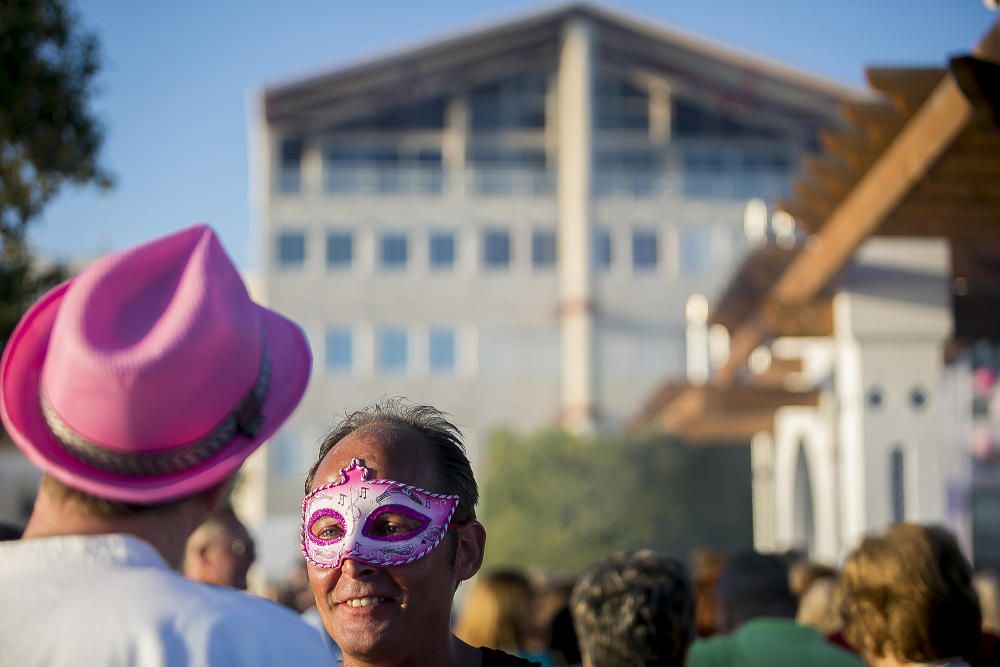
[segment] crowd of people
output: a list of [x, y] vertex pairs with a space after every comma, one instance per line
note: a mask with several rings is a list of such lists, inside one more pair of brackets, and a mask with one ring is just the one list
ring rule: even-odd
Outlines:
[[[246, 458], [282, 426], [303, 395], [312, 363], [306, 339], [298, 325], [253, 302], [213, 231], [201, 225], [101, 259], [33, 305], [8, 341], [0, 365], [0, 412], [6, 432], [43, 474], [35, 505], [24, 532], [0, 544], [0, 665], [347, 665], [517, 666], [540, 665], [626, 666], [919, 665], [1000, 665], [996, 582], [978, 578], [953, 536], [941, 527], [901, 524], [865, 539], [837, 569], [788, 554], [693, 554], [689, 563], [648, 551], [613, 555], [570, 580], [539, 583], [515, 568], [481, 573], [487, 546], [487, 530], [477, 518], [478, 487], [458, 429], [434, 407], [390, 399], [350, 414], [325, 437], [305, 478], [299, 580], [269, 600], [243, 592], [256, 553], [253, 538], [227, 502], [235, 475]], [[455, 609], [456, 591], [465, 583], [464, 603]]]

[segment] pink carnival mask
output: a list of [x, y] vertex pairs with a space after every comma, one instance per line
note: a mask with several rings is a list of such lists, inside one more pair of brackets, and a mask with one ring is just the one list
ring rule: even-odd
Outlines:
[[316, 488], [304, 498], [301, 537], [303, 553], [307, 561], [318, 567], [337, 568], [348, 558], [379, 567], [389, 567], [407, 564], [424, 556], [437, 546], [445, 535], [458, 502], [458, 496], [433, 493], [401, 482], [379, 479], [369, 480], [370, 472], [360, 459], [355, 458], [348, 467], [342, 469], [340, 480]]

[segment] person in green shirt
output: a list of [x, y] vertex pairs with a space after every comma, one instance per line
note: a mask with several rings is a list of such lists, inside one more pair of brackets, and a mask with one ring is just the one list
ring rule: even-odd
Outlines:
[[687, 667], [772, 667], [786, 665], [800, 667], [863, 667], [863, 663], [855, 656], [825, 640], [815, 629], [795, 623], [797, 601], [789, 588], [787, 568], [777, 556], [746, 551], [734, 555], [724, 567], [718, 587], [717, 624], [723, 634], [693, 643], [688, 656]]

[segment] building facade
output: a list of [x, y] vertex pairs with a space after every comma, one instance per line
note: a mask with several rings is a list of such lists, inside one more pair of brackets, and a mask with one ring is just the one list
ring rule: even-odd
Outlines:
[[465, 433], [475, 467], [484, 466], [489, 432], [500, 425], [528, 429], [558, 424], [581, 432], [623, 425], [661, 380], [685, 373], [685, 305], [694, 293], [711, 294], [722, 287], [747, 248], [743, 212], [749, 198], [781, 196], [801, 156], [816, 145], [818, 128], [834, 123], [839, 102], [860, 94], [725, 47], [591, 6], [569, 6], [264, 90], [254, 135], [255, 183], [261, 254], [261, 298], [305, 326], [314, 350], [314, 372], [305, 402], [249, 473], [257, 524], [281, 534], [300, 503], [304, 473], [324, 432], [344, 413], [386, 396], [405, 396], [450, 412]]

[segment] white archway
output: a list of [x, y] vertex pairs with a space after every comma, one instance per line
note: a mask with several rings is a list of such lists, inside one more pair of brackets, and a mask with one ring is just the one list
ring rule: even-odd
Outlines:
[[823, 409], [806, 407], [784, 407], [775, 413], [775, 491], [776, 543], [779, 548], [807, 547], [812, 558], [822, 561], [835, 562], [839, 555], [837, 509], [836, 464], [832, 434], [833, 422]]

